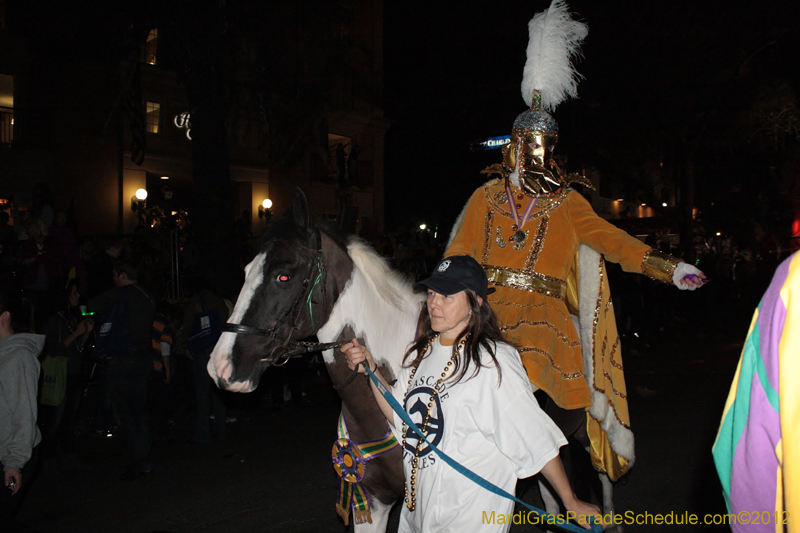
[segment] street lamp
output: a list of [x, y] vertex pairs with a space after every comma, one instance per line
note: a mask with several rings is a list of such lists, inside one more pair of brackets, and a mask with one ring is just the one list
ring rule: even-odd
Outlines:
[[135, 195], [131, 199], [131, 210], [135, 212], [145, 208], [146, 203], [146, 199], [148, 195], [147, 190], [141, 188], [136, 191]]
[[268, 198], [263, 200], [262, 204], [258, 208], [258, 214], [259, 218], [269, 218], [271, 215], [271, 209], [273, 202]]

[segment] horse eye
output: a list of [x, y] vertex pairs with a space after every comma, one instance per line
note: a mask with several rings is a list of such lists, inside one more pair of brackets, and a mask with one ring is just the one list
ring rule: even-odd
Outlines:
[[291, 278], [290, 276], [283, 274], [281, 274], [277, 276], [276, 281], [283, 283], [288, 282]]

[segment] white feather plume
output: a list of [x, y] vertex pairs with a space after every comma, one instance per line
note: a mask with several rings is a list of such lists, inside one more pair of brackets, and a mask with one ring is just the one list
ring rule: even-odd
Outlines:
[[563, 101], [577, 96], [577, 83], [582, 78], [572, 65], [571, 60], [580, 54], [580, 46], [588, 33], [588, 25], [572, 19], [564, 0], [553, 0], [548, 9], [535, 15], [529, 23], [529, 40], [527, 50], [527, 59], [524, 69], [522, 85], [522, 94], [527, 106], [531, 106], [534, 89], [540, 91], [542, 96], [542, 109], [550, 113]]

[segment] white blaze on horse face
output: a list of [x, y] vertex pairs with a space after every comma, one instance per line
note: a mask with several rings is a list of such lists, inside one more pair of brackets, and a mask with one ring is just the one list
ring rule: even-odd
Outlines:
[[[239, 324], [244, 315], [248, 309], [256, 291], [263, 281], [263, 268], [267, 254], [261, 251], [245, 268], [245, 282], [227, 323]], [[231, 332], [223, 332], [211, 354], [207, 368], [210, 376], [214, 379], [221, 378], [227, 382], [232, 377], [233, 369], [231, 358], [233, 346], [236, 339], [236, 334]], [[242, 389], [241, 384], [237, 388]]]

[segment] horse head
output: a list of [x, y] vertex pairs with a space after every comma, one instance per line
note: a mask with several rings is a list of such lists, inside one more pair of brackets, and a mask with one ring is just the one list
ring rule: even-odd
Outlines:
[[270, 224], [265, 231], [258, 253], [245, 269], [245, 281], [231, 315], [210, 357], [208, 371], [219, 387], [236, 392], [250, 392], [255, 389], [263, 371], [272, 364], [285, 364], [288, 352], [298, 345], [298, 341], [314, 334], [327, 319], [336, 294], [331, 294], [332, 281], [328, 279], [323, 256], [323, 247], [331, 248], [330, 240], [311, 221], [305, 196], [298, 188], [293, 206]]

